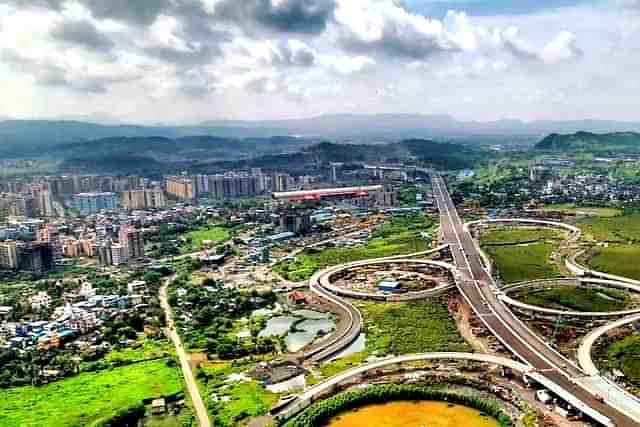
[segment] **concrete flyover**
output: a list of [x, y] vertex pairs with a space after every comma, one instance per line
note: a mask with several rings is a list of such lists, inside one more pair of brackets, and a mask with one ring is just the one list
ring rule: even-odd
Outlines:
[[[461, 294], [485, 326], [514, 354], [546, 379], [550, 390], [594, 420], [602, 425], [623, 427], [634, 427], [640, 425], [640, 405], [632, 399], [621, 399], [620, 394], [629, 395], [625, 393], [610, 393], [610, 386], [604, 383], [600, 377], [589, 376], [581, 369], [553, 348], [526, 325], [499, 299], [495, 281], [484, 266], [476, 243], [469, 232], [469, 227], [464, 227], [442, 178], [434, 173], [431, 177], [433, 192], [441, 217], [441, 226], [445, 239], [450, 245], [450, 249], [459, 273], [457, 284]], [[570, 241], [577, 242], [579, 229], [559, 223], [524, 219], [525, 223], [565, 228], [571, 231]], [[519, 220], [498, 222], [524, 222]]]
[[280, 409], [275, 417], [280, 421], [287, 420], [306, 408], [319, 398], [336, 389], [339, 385], [356, 379], [370, 371], [390, 366], [422, 361], [449, 360], [472, 361], [507, 367], [522, 374], [526, 374], [535, 380], [545, 382], [544, 378], [532, 371], [531, 367], [508, 358], [483, 354], [446, 352], [439, 353], [411, 354], [387, 358], [359, 366], [338, 374], [306, 390]]
[[396, 263], [403, 263], [435, 267], [454, 273], [456, 267], [446, 262], [405, 258], [398, 258], [396, 259], [377, 259], [353, 262], [340, 265], [320, 277], [320, 285], [324, 288], [332, 293], [346, 297], [361, 299], [377, 300], [391, 302], [408, 301], [421, 299], [436, 296], [451, 289], [455, 288], [455, 283], [444, 283], [434, 288], [422, 291], [412, 292], [396, 295], [390, 294], [368, 293], [349, 290], [332, 284], [333, 278], [342, 272], [356, 267], [367, 266], [374, 266], [378, 265], [383, 266]]
[[[337, 309], [337, 313], [346, 323], [345, 327], [325, 341], [303, 353], [304, 358], [315, 363], [320, 362], [329, 358], [347, 347], [358, 338], [363, 326], [363, 321], [361, 313], [354, 305], [338, 296], [333, 294], [332, 289], [328, 289], [325, 285], [330, 285], [330, 277], [345, 268], [346, 265], [352, 266], [403, 261], [410, 262], [422, 262], [422, 260], [416, 260], [412, 257], [429, 255], [445, 249], [448, 245], [442, 245], [433, 249], [415, 253], [361, 261], [330, 267], [315, 273], [309, 280], [309, 286], [311, 291], [318, 296], [332, 303]], [[445, 268], [453, 267], [452, 265], [435, 261], [428, 261], [432, 263], [437, 263]], [[446, 287], [441, 287], [437, 292], [444, 292]]]
[[640, 307], [634, 309], [606, 312], [589, 312], [570, 310], [551, 309], [524, 303], [512, 298], [507, 295], [518, 290], [542, 286], [547, 288], [554, 287], [578, 287], [582, 284], [587, 284], [588, 287], [604, 288], [605, 287], [614, 287], [640, 293], [640, 286], [635, 285], [628, 283], [616, 281], [593, 278], [556, 278], [554, 279], [540, 279], [531, 281], [514, 283], [502, 287], [498, 296], [504, 303], [526, 314], [533, 313], [542, 316], [555, 317], [559, 316], [576, 318], [581, 319], [597, 319], [616, 318], [630, 315], [640, 313]]
[[574, 274], [578, 276], [594, 276], [602, 279], [615, 281], [628, 283], [633, 285], [640, 286], [640, 281], [622, 276], [601, 272], [582, 265], [577, 262], [577, 257], [585, 253], [585, 249], [575, 252], [572, 256], [565, 258], [565, 266]]

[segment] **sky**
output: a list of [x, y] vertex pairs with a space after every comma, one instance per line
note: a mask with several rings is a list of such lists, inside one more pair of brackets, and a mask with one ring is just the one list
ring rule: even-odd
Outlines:
[[0, 0], [0, 118], [68, 118], [107, 122], [170, 124], [190, 124], [219, 119], [256, 120], [299, 118], [342, 113], [399, 113], [448, 114], [458, 119], [485, 121], [503, 119], [539, 120], [598, 119], [640, 121], [640, 0], [517, 0], [135, 0]]

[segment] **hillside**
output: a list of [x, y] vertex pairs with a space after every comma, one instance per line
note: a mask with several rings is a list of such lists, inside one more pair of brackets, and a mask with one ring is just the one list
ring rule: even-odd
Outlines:
[[[70, 153], [60, 165], [60, 172], [107, 172], [160, 174], [186, 170], [199, 173], [213, 173], [242, 168], [259, 167], [268, 170], [288, 171], [294, 173], [310, 173], [319, 171], [330, 162], [340, 162], [347, 163], [406, 162], [421, 166], [431, 166], [442, 169], [461, 169], [471, 167], [487, 157], [487, 151], [472, 149], [456, 144], [414, 139], [397, 143], [373, 145], [359, 144], [339, 144], [327, 142], [310, 145], [310, 140], [285, 137], [262, 139], [232, 140], [209, 137], [191, 137], [174, 140], [163, 138], [119, 138], [76, 144], [67, 147]], [[90, 153], [85, 150], [86, 144], [92, 147]]]
[[620, 132], [599, 134], [581, 131], [571, 134], [551, 134], [546, 137], [535, 145], [535, 150], [571, 153], [589, 153], [603, 155], [640, 154], [640, 133], [630, 132]]

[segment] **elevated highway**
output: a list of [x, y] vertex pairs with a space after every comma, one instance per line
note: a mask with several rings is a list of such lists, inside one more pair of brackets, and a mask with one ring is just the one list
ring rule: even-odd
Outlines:
[[450, 248], [455, 264], [458, 268], [457, 283], [460, 292], [486, 327], [517, 357], [554, 385], [551, 390], [588, 416], [601, 424], [609, 426], [627, 427], [638, 426], [640, 422], [640, 412], [633, 404], [629, 406], [612, 395], [610, 388], [603, 388], [601, 382], [595, 381], [581, 369], [552, 348], [517, 318], [497, 296], [497, 287], [492, 277], [483, 266], [479, 250], [469, 232], [464, 228], [443, 180], [440, 176], [432, 174], [433, 193], [440, 212], [443, 235]]

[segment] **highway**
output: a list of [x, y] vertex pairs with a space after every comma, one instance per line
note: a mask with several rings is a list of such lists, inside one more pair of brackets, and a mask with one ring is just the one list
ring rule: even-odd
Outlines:
[[551, 347], [520, 321], [496, 295], [497, 286], [482, 264], [480, 253], [471, 235], [466, 231], [451, 199], [443, 179], [438, 174], [432, 174], [431, 178], [434, 196], [441, 216], [441, 227], [445, 240], [448, 244], [458, 270], [457, 284], [460, 292], [486, 327], [513, 353], [521, 360], [558, 387], [567, 401], [602, 424], [623, 427], [638, 426], [638, 421], [614, 406], [613, 397], [606, 395], [596, 396], [597, 391], [593, 391], [591, 377]]

